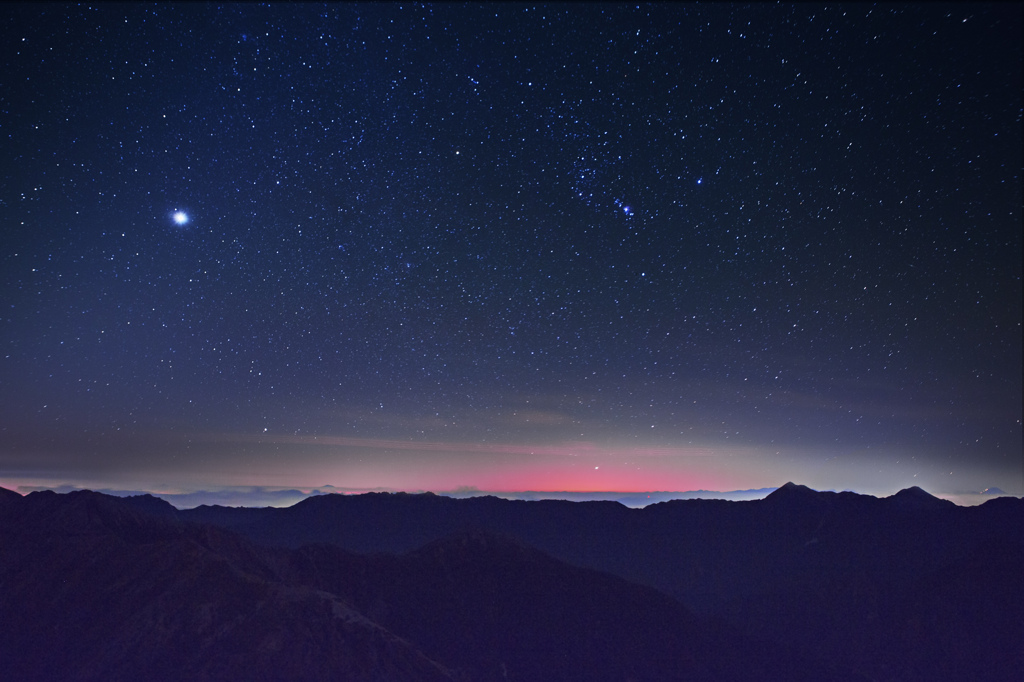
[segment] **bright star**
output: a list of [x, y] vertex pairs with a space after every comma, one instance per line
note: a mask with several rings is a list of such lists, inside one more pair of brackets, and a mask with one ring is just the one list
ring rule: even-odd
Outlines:
[[184, 225], [189, 222], [189, 218], [188, 214], [183, 211], [175, 211], [172, 215], [173, 222], [178, 225]]

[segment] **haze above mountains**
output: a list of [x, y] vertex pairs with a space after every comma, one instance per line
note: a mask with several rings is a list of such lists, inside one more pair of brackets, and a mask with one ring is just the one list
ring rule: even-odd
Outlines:
[[615, 502], [523, 501], [483, 497], [456, 499], [430, 494], [320, 495], [286, 508], [175, 507], [152, 496], [119, 498], [92, 492], [21, 494], [0, 490], [0, 667], [21, 679], [246, 679], [461, 680], [880, 679], [1010, 679], [1023, 667], [1024, 609], [1024, 499], [1001, 497], [975, 507], [959, 507], [913, 487], [886, 498], [823, 492], [788, 483], [759, 501], [675, 500], [633, 510]]

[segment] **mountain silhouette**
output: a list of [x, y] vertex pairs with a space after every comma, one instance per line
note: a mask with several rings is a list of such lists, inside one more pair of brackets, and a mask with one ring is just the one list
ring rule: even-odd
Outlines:
[[930, 510], [951, 509], [955, 507], [954, 503], [933, 496], [919, 487], [915, 486], [910, 488], [904, 489], [885, 499], [890, 506], [897, 506], [907, 510]]
[[[5, 492], [0, 495], [0, 664], [6, 679], [31, 680], [640, 680], [855, 679], [834, 665], [798, 653], [794, 648], [744, 635], [733, 626], [699, 616], [663, 592], [599, 571], [562, 562], [514, 537], [482, 529], [449, 534], [403, 554], [356, 554], [335, 544], [307, 544], [299, 548], [258, 545], [233, 531], [193, 520], [149, 497], [118, 498], [87, 491], [59, 494], [44, 491], [23, 497]], [[370, 497], [382, 525], [402, 523], [402, 513], [448, 504], [435, 496]], [[553, 506], [557, 524], [574, 516], [571, 504]], [[254, 515], [265, 522], [286, 509]], [[616, 507], [597, 507], [598, 516]]]
[[[673, 500], [633, 510], [614, 502], [517, 501], [486, 497], [455, 499], [426, 494], [322, 495], [283, 509], [248, 510], [208, 507], [180, 512], [180, 516], [232, 528], [262, 545], [295, 548], [312, 543], [328, 543], [355, 552], [410, 552], [432, 541], [460, 532], [487, 531], [510, 537], [569, 564], [603, 571], [672, 596], [699, 616], [720, 619], [748, 637], [786, 647], [807, 658], [829, 661], [868, 678], [884, 679], [899, 671], [904, 680], [943, 677], [953, 669], [972, 679], [1000, 679], [1022, 656], [997, 645], [1004, 638], [976, 639], [973, 645], [912, 657], [909, 652], [926, 650], [909, 642], [902, 648], [892, 646], [893, 637], [905, 642], [911, 631], [922, 641], [947, 641], [955, 631], [1001, 632], [1024, 636], [1024, 626], [1012, 599], [944, 621], [926, 614], [941, 612], [938, 594], [985, 592], [987, 584], [967, 584], [971, 556], [1012, 555], [1024, 540], [1024, 500], [1000, 496], [977, 507], [960, 507], [912, 487], [884, 499], [850, 492], [820, 492], [790, 482], [761, 500], [742, 502], [697, 499]], [[1013, 588], [1012, 577], [1002, 577]]]
[[366, 619], [332, 596], [281, 581], [277, 569], [280, 551], [257, 548], [240, 536], [212, 527], [189, 524], [158, 511], [158, 505], [82, 491], [68, 494], [34, 493], [19, 501], [6, 498], [0, 510], [0, 667], [11, 680], [308, 680], [331, 679], [374, 680], [446, 680], [459, 678], [408, 643]]
[[310, 545], [298, 550], [298, 569], [304, 583], [341, 594], [356, 607], [393, 632], [417, 644], [439, 661], [459, 661], [459, 669], [475, 680], [718, 680], [846, 678], [831, 667], [802, 657], [786, 649], [741, 637], [733, 629], [696, 617], [669, 596], [604, 573], [573, 567], [510, 538], [483, 531], [467, 531], [431, 543], [403, 556], [382, 554], [358, 558], [330, 545]]

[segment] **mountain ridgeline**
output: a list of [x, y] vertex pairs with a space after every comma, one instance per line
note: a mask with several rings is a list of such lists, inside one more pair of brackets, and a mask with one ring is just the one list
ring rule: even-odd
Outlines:
[[88, 491], [21, 495], [0, 488], [0, 671], [23, 680], [530, 680], [1013, 679], [1024, 665], [1024, 500], [1004, 496], [975, 507], [958, 507], [914, 487], [887, 498], [822, 492], [789, 483], [758, 501], [678, 500], [632, 510], [615, 502], [515, 501], [487, 497], [456, 499], [428, 494], [321, 495], [284, 509], [205, 507], [181, 511], [152, 496], [119, 498]]

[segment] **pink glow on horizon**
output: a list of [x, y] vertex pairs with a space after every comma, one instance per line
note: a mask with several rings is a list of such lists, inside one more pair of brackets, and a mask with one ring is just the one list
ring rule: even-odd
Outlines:
[[629, 492], [671, 490], [717, 489], [750, 478], [748, 470], [735, 477], [738, 462], [751, 462], [754, 449], [684, 445], [619, 445], [584, 441], [569, 441], [539, 444], [499, 442], [446, 442], [354, 437], [216, 433], [193, 436], [191, 441], [240, 446], [250, 452], [252, 446], [274, 448], [275, 458], [239, 476], [238, 469], [207, 473], [230, 477], [234, 485], [280, 485], [286, 480], [298, 486], [332, 485], [345, 488], [443, 492], [466, 488], [492, 492], [546, 491], [585, 492]]
[[580, 456], [519, 456], [512, 458], [490, 454], [440, 460], [435, 457], [404, 457], [397, 465], [379, 460], [356, 463], [347, 462], [324, 470], [332, 481], [342, 481], [341, 485], [360, 487], [383, 486], [399, 490], [430, 490], [438, 492], [469, 488], [495, 492], [543, 491], [601, 492], [606, 491], [623, 492], [712, 488], [730, 480], [715, 469], [715, 458], [623, 457], [619, 455]]
[[11, 489], [27, 486], [138, 490], [170, 495], [228, 487], [311, 489], [329, 485], [341, 490], [431, 491], [437, 493], [469, 489], [496, 493], [535, 492], [629, 492], [745, 489], [777, 484], [778, 473], [767, 478], [763, 460], [755, 449], [710, 444], [620, 443], [574, 440], [527, 443], [506, 442], [422, 441], [402, 439], [262, 434], [158, 432], [111, 443], [110, 451], [118, 453], [118, 465], [87, 474], [65, 469], [19, 477]]

